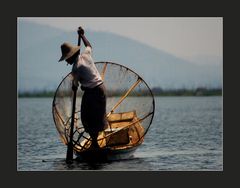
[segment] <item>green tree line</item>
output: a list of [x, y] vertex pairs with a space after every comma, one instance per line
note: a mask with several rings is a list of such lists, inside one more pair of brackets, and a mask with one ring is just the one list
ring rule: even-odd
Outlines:
[[[152, 88], [152, 92], [154, 96], [221, 96], [222, 94], [222, 89], [220, 88], [207, 88], [201, 87], [203, 88], [189, 89], [163, 89], [159, 87], [154, 87], [156, 88]], [[19, 98], [28, 97], [54, 97], [55, 91], [49, 91], [43, 90], [45, 91], [25, 92], [19, 92], [18, 95]], [[132, 96], [146, 96], [150, 93], [146, 91], [140, 91], [138, 92], [133, 92], [128, 95]], [[124, 94], [126, 92], [122, 91], [108, 91], [108, 96], [120, 96]]]

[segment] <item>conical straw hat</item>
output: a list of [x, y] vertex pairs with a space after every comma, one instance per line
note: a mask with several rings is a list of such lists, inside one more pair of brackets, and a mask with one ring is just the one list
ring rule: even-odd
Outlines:
[[77, 52], [80, 48], [80, 46], [75, 46], [69, 43], [66, 42], [62, 44], [61, 47], [62, 56], [59, 60], [59, 62], [65, 60], [69, 58]]

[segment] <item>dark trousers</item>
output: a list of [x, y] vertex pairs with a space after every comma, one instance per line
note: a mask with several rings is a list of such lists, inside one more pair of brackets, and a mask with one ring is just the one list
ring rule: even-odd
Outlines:
[[103, 130], [107, 127], [106, 112], [106, 90], [104, 84], [102, 84], [92, 89], [85, 88], [81, 87], [84, 91], [84, 93], [82, 98], [81, 109], [81, 120], [86, 132], [88, 132], [93, 140], [97, 139], [98, 133], [98, 132]]

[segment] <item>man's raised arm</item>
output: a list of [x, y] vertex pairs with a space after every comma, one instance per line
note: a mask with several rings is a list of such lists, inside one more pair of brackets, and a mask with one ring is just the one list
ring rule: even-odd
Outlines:
[[84, 30], [80, 27], [79, 26], [78, 33], [81, 37], [85, 46], [87, 47], [88, 46], [92, 48], [91, 44], [90, 43], [87, 39], [84, 34]]

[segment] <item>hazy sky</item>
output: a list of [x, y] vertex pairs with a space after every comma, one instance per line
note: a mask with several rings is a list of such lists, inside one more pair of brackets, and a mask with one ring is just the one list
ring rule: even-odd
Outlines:
[[39, 18], [35, 17], [33, 18], [19, 18], [29, 20], [36, 23], [45, 24], [65, 30], [69, 31], [72, 30], [76, 30], [80, 24], [83, 28], [98, 31], [107, 31], [134, 39], [142, 42], [151, 46], [165, 51], [185, 59], [192, 60], [199, 56], [213, 56], [222, 58], [223, 54], [223, 18], [219, 17], [181, 17], [183, 18], [175, 17], [152, 17], [148, 18], [144, 17], [91, 17], [88, 18], [84, 17], [68, 17], [64, 18], [60, 17]]

